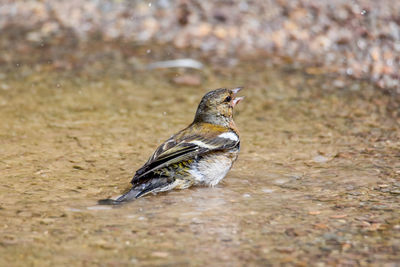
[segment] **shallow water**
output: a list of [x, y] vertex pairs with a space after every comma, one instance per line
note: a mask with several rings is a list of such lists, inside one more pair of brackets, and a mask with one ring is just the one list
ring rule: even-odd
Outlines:
[[[1, 72], [0, 105], [0, 234], [0, 265], [128, 265], [197, 265], [230, 266], [280, 264], [284, 265], [333, 264], [363, 265], [400, 262], [400, 165], [399, 120], [391, 117], [387, 108], [390, 98], [366, 83], [347, 81], [343, 89], [333, 77], [308, 75], [293, 70], [247, 64], [225, 69], [208, 67], [200, 74], [202, 85], [193, 87], [176, 85], [170, 80], [183, 71], [169, 70], [138, 71], [126, 66], [99, 66], [93, 64], [81, 72], [55, 70], [44, 65], [24, 66]], [[241, 132], [241, 153], [232, 170], [216, 188], [195, 188], [149, 196], [119, 207], [96, 206], [97, 199], [118, 195], [129, 187], [130, 178], [162, 141], [191, 122], [198, 103], [207, 89], [241, 86], [246, 86], [241, 94], [247, 97], [236, 109], [235, 120]]]

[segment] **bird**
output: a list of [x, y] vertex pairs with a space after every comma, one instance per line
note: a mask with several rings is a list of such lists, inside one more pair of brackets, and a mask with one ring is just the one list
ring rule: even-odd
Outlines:
[[172, 136], [159, 146], [145, 164], [137, 170], [131, 181], [132, 186], [129, 191], [115, 199], [102, 199], [97, 202], [101, 205], [116, 205], [128, 202], [151, 193], [165, 192], [174, 189], [185, 189], [197, 185], [201, 185], [213, 187], [219, 183], [227, 174], [232, 167], [238, 156], [240, 145], [239, 131], [233, 119], [233, 108], [245, 98], [237, 96], [242, 87], [231, 89], [221, 88], [210, 91], [204, 95], [199, 104], [193, 121], [190, 125]]

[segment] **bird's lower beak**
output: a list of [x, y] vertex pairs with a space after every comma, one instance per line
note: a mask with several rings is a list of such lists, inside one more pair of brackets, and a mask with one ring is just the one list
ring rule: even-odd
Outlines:
[[234, 99], [232, 101], [232, 106], [235, 107], [238, 103], [244, 99], [244, 97], [236, 97], [237, 93], [241, 90], [243, 89], [243, 87], [240, 87], [232, 89], [233, 95], [234, 93]]
[[238, 103], [244, 99], [244, 97], [236, 97], [232, 102], [232, 106], [235, 107]]

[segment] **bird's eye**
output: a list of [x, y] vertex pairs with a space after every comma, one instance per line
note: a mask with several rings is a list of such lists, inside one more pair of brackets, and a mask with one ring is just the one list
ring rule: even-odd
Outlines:
[[232, 98], [230, 97], [232, 96], [227, 96], [224, 101], [225, 102], [230, 102]]

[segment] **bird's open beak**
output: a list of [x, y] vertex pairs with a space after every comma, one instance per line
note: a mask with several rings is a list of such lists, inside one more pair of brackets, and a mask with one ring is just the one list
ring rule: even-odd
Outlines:
[[236, 97], [237, 93], [243, 89], [243, 87], [240, 87], [232, 89], [232, 91], [234, 95], [234, 99], [232, 101], [232, 106], [235, 107], [238, 103], [244, 99], [244, 97]]

